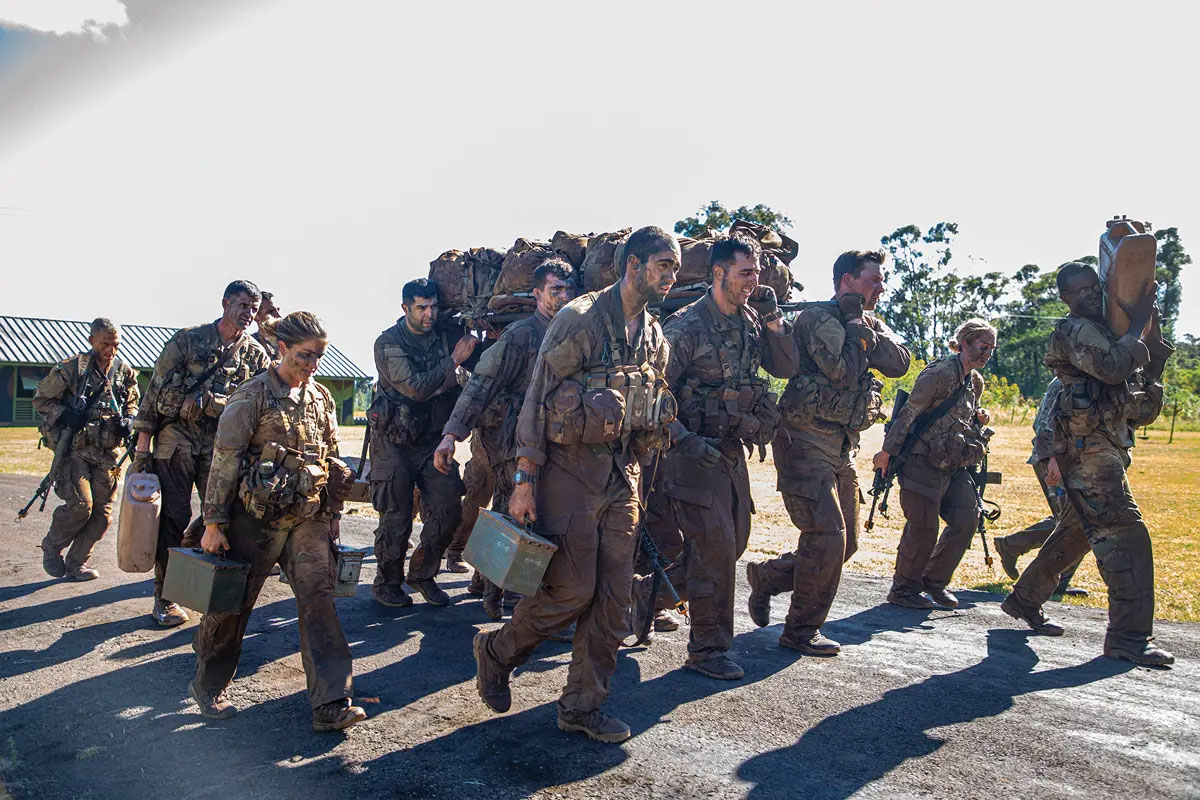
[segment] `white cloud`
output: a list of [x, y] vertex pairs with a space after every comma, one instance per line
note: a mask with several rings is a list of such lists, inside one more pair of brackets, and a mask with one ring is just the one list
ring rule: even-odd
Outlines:
[[0, 0], [0, 25], [9, 25], [58, 35], [77, 34], [88, 35], [97, 39], [107, 38], [112, 28], [126, 25], [129, 21], [125, 5], [117, 0]]

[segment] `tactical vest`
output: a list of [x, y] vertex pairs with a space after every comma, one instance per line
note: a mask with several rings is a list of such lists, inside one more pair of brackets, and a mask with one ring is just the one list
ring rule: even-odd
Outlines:
[[[642, 432], [657, 433], [676, 418], [677, 409], [675, 399], [666, 386], [664, 376], [645, 361], [635, 364], [636, 354], [626, 341], [624, 320], [604, 315], [606, 335], [599, 358], [595, 357], [580, 370], [563, 381], [547, 399], [546, 416], [546, 439], [559, 445], [609, 445], [619, 441], [623, 448], [632, 434]], [[649, 336], [649, 331], [643, 331], [643, 341]], [[614, 308], [620, 312], [619, 300]]]
[[[945, 414], [930, 423], [913, 447], [912, 453], [923, 455], [938, 469], [948, 472], [980, 464], [986, 452], [992, 430], [981, 428], [977, 421], [978, 401], [973, 392], [973, 371], [964, 377], [965, 386], [958, 399]], [[947, 398], [941, 397], [929, 407], [934, 408]]]
[[856, 386], [847, 388], [844, 382], [833, 382], [820, 371], [797, 375], [790, 379], [780, 403], [780, 411], [785, 424], [794, 429], [800, 429], [817, 420], [841, 426], [851, 431], [862, 432], [883, 419], [881, 391], [884, 385], [867, 369], [859, 378]]
[[244, 361], [229, 367], [235, 352], [248, 337], [244, 333], [224, 348], [208, 345], [193, 353], [185, 364], [165, 381], [155, 398], [155, 410], [165, 419], [179, 419], [194, 423], [206, 423], [215, 428], [216, 422], [228, 402], [228, 398], [239, 385], [252, 376], [252, 368]]
[[1108, 385], [1087, 375], [1073, 376], [1059, 376], [1063, 386], [1059, 393], [1056, 409], [1056, 417], [1072, 437], [1084, 437], [1103, 429], [1112, 430], [1128, 425], [1127, 420], [1138, 415], [1137, 410], [1146, 397], [1140, 381], [1132, 377], [1117, 385]]
[[739, 313], [742, 326], [741, 339], [741, 353], [737, 352], [731, 341], [718, 334], [716, 321], [707, 305], [700, 303], [696, 309], [723, 371], [723, 382], [719, 384], [705, 383], [694, 377], [685, 381], [679, 392], [679, 416], [686, 428], [703, 436], [764, 444], [772, 440], [780, 420], [777, 396], [770, 391], [770, 384], [758, 375], [761, 364], [761, 328], [757, 321]]
[[[106, 376], [107, 385], [89, 406], [86, 422], [76, 435], [71, 447], [78, 451], [89, 445], [100, 451], [113, 451], [121, 445], [122, 437], [119, 423], [128, 398], [128, 389], [122, 381], [124, 362], [115, 356]], [[77, 373], [74, 386], [70, 387], [70, 392], [75, 396], [87, 396], [101, 387], [93, 384], [93, 366], [94, 358], [90, 353], [76, 358]], [[43, 420], [39, 428], [43, 445], [54, 450], [64, 429], [62, 423], [51, 427]]]
[[[367, 413], [370, 427], [397, 445], [413, 445], [425, 439], [432, 433], [439, 433], [450, 417], [461, 389], [457, 387], [424, 401], [416, 401], [407, 397], [381, 380], [375, 387], [374, 397]], [[426, 372], [450, 352], [443, 333], [432, 333], [440, 337], [441, 348], [433, 354], [424, 352], [407, 341], [398, 324], [382, 332], [383, 343], [399, 346], [409, 358], [415, 372]]]
[[324, 492], [329, 476], [324, 445], [310, 445], [303, 452], [269, 441], [258, 455], [246, 459], [239, 488], [239, 495], [243, 506], [249, 515], [266, 522], [276, 522], [287, 516], [303, 519], [315, 518], [328, 503], [328, 494]]

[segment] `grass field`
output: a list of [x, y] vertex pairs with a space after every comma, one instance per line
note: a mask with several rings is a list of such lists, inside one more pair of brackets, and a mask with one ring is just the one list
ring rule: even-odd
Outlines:
[[[1200, 479], [1200, 432], [1176, 430], [1174, 444], [1167, 445], [1167, 432], [1151, 429], [1149, 440], [1138, 440], [1129, 478], [1153, 537], [1156, 566], [1157, 615], [1164, 619], [1200, 621]], [[1017, 530], [1047, 515], [1045, 501], [1030, 467], [1025, 462], [1029, 454], [1031, 431], [1028, 425], [1000, 423], [993, 441], [990, 468], [1004, 473], [1003, 485], [989, 487], [989, 495], [1002, 505], [1002, 517], [990, 526], [989, 537]], [[750, 545], [750, 557], [762, 559], [794, 548], [796, 534], [775, 488], [775, 472], [769, 454], [766, 463], [751, 462], [752, 489], [757, 509]], [[847, 567], [853, 571], [882, 576], [891, 575], [895, 550], [903, 520], [900, 512], [898, 491], [893, 490], [890, 520], [877, 516], [875, 530], [861, 533], [860, 549]], [[0, 472], [42, 475], [49, 468], [50, 452], [38, 448], [35, 428], [0, 428]], [[987, 568], [977, 537], [955, 575], [953, 587], [1007, 591], [1010, 583], [997, 564]], [[1090, 591], [1088, 598], [1066, 598], [1067, 603], [1104, 608], [1107, 597], [1092, 556], [1088, 555], [1074, 581]], [[857, 464], [865, 493], [870, 481], [869, 457], [877, 450], [883, 433], [878, 426], [866, 435]], [[361, 447], [363, 427], [342, 427], [343, 452], [356, 455]], [[465, 443], [457, 451], [460, 464], [470, 457]], [[350, 513], [372, 515], [368, 505]], [[1022, 566], [1034, 557], [1032, 552], [1022, 560]]]

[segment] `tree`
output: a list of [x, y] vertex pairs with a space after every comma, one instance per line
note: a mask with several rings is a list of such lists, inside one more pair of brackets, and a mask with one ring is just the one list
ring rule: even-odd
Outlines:
[[695, 215], [676, 222], [674, 228], [676, 234], [692, 238], [696, 238], [707, 232], [721, 232], [727, 230], [736, 218], [762, 224], [780, 233], [786, 232], [793, 224], [791, 219], [763, 204], [759, 204], [752, 207], [742, 206], [730, 212], [718, 200], [713, 200], [706, 206], [700, 208]]
[[1155, 278], [1159, 287], [1158, 302], [1162, 319], [1162, 325], [1164, 336], [1169, 339], [1173, 338], [1174, 325], [1178, 316], [1181, 300], [1181, 290], [1180, 273], [1183, 267], [1192, 263], [1192, 259], [1183, 246], [1176, 227], [1155, 230], [1154, 235], [1159, 242], [1156, 260]]
[[998, 321], [998, 351], [991, 365], [992, 370], [1018, 386], [1025, 397], [1040, 398], [1053, 375], [1043, 362], [1049, 337], [1057, 319], [1066, 314], [1066, 305], [1059, 299], [1056, 281], [1057, 269], [1051, 269], [1044, 272], [1035, 264], [1022, 266], [1009, 280], [1017, 289], [1016, 296], [1003, 305], [1003, 313]]
[[923, 232], [915, 225], [905, 226], [881, 238], [881, 244], [891, 257], [888, 280], [889, 288], [877, 311], [884, 321], [904, 339], [915, 357], [925, 361], [943, 357], [949, 352], [946, 342], [960, 323], [973, 316], [989, 317], [998, 310], [1010, 280], [997, 271], [979, 276], [960, 276], [950, 267], [953, 240], [958, 231], [957, 223], [940, 222]]

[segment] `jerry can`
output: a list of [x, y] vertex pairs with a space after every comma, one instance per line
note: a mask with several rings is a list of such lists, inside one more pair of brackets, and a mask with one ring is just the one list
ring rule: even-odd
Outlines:
[[167, 568], [162, 593], [164, 599], [201, 613], [228, 613], [240, 611], [244, 600], [250, 565], [245, 563], [209, 554], [198, 548], [170, 548]]
[[352, 597], [356, 594], [365, 551], [338, 544], [336, 548], [334, 597]]
[[536, 592], [557, 546], [545, 538], [522, 526], [509, 516], [482, 508], [463, 552], [463, 559], [477, 569], [492, 582], [506, 590], [529, 596]]
[[117, 537], [117, 557], [119, 569], [128, 573], [143, 573], [154, 569], [161, 509], [161, 489], [158, 476], [152, 473], [140, 473], [128, 472], [125, 477], [120, 504]]
[[1118, 300], [1129, 305], [1134, 304], [1149, 285], [1153, 284], [1155, 277], [1157, 242], [1151, 224], [1122, 217], [1107, 221], [1105, 233], [1101, 236], [1099, 244], [1098, 275], [1104, 290], [1104, 308], [1106, 320], [1111, 330], [1118, 336], [1125, 334], [1129, 327], [1129, 320]]

